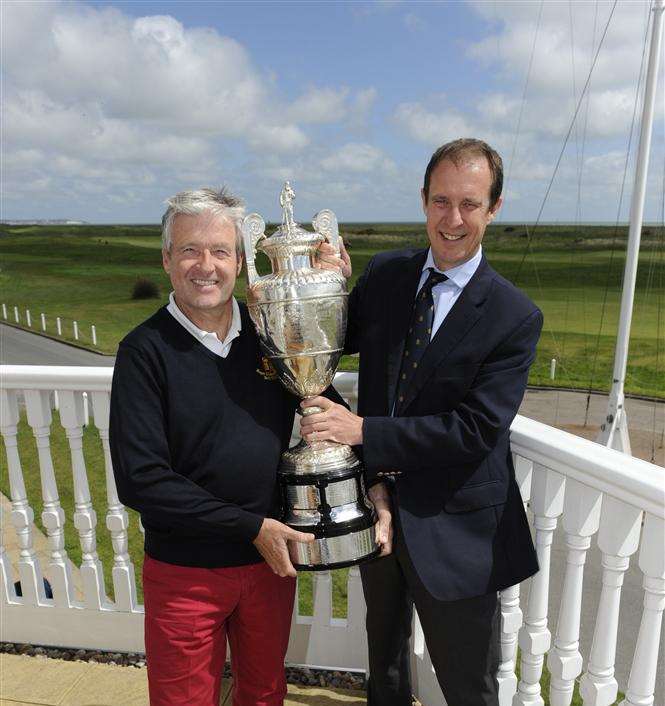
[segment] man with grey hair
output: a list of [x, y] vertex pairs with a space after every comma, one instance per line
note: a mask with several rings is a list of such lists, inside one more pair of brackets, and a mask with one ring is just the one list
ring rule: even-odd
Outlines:
[[295, 589], [295, 572], [288, 555], [286, 540], [310, 542], [314, 536], [298, 532], [277, 521], [279, 502], [276, 472], [281, 452], [288, 446], [297, 400], [272, 376], [265, 373], [258, 339], [245, 307], [232, 296], [241, 267], [240, 224], [243, 214], [242, 202], [224, 189], [181, 192], [169, 200], [163, 219], [163, 265], [174, 286], [168, 303], [124, 338], [117, 353], [111, 400], [111, 452], [120, 501], [140, 512], [145, 532], [143, 579], [145, 606], [145, 638], [151, 706], [218, 705], [228, 636], [232, 649], [233, 706], [282, 705], [286, 689], [284, 667]]

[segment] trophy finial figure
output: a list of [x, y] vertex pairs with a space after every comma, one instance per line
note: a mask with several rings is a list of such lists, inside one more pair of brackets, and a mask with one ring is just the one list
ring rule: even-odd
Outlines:
[[283, 215], [282, 224], [286, 229], [289, 234], [293, 231], [295, 225], [293, 213], [293, 202], [295, 199], [295, 193], [291, 186], [289, 181], [286, 181], [280, 195], [280, 206], [282, 207]]

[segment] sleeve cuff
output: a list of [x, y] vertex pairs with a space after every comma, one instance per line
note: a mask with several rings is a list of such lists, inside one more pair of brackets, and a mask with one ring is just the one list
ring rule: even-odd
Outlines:
[[237, 522], [238, 531], [243, 537], [250, 541], [254, 541], [258, 535], [265, 517], [246, 511], [242, 511], [239, 516]]

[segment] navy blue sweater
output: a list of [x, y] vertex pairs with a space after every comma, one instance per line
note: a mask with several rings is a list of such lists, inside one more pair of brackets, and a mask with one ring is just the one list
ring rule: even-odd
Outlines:
[[285, 391], [278, 379], [268, 380], [259, 373], [261, 354], [257, 336], [244, 304], [240, 304], [242, 329], [225, 359], [209, 351], [173, 318], [164, 307], [130, 333], [120, 344], [113, 377], [110, 429], [111, 452], [119, 499], [140, 512], [145, 530], [145, 552], [155, 559], [179, 565], [212, 568], [244, 565], [262, 560], [252, 543], [265, 517], [278, 517], [280, 508], [276, 474], [281, 452], [287, 447], [298, 400]]

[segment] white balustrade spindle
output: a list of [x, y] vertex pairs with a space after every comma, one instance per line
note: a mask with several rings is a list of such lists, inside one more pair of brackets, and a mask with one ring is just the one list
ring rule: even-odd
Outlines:
[[[501, 616], [501, 633], [500, 637], [501, 653], [501, 661], [498, 668], [496, 677], [498, 685], [499, 699], [500, 704], [510, 704], [517, 689], [517, 679], [515, 671], [517, 652], [518, 634], [523, 621], [523, 615], [520, 605], [520, 586], [517, 584], [500, 592]], [[531, 461], [516, 455], [512, 455], [516, 479], [525, 507], [530, 497], [533, 465]]]
[[32, 325], [30, 310], [28, 309], [26, 309], [26, 318], [27, 326], [29, 327], [33, 326]]
[[88, 393], [85, 390], [82, 394], [83, 418], [83, 425], [88, 426], [90, 422]]
[[78, 341], [79, 340], [79, 336], [78, 323], [75, 319], [73, 322], [73, 331], [74, 339]]
[[44, 313], [41, 313], [40, 315], [41, 321], [41, 325], [42, 331], [46, 332], [47, 328], [46, 327], [46, 318]]
[[654, 701], [654, 694], [663, 611], [665, 607], [665, 520], [647, 513], [644, 525], [639, 557], [639, 565], [644, 575], [643, 584], [645, 591], [643, 612], [625, 699], [621, 702], [621, 706], [651, 706]]
[[67, 435], [71, 456], [75, 503], [74, 524], [78, 532], [82, 553], [82, 561], [80, 569], [83, 586], [84, 604], [86, 608], [100, 610], [107, 602], [104, 585], [103, 569], [97, 553], [96, 536], [97, 516], [92, 504], [83, 451], [83, 431], [84, 419], [83, 400], [80, 393], [72, 391], [60, 391], [60, 418]]
[[587, 669], [580, 681], [580, 693], [586, 706], [609, 706], [616, 701], [618, 686], [614, 673], [621, 590], [625, 572], [629, 565], [629, 558], [637, 550], [639, 539], [642, 516], [642, 511], [606, 494], [603, 499], [598, 537], [598, 545], [602, 553], [602, 586]]
[[57, 606], [70, 608], [75, 605], [71, 573], [64, 541], [64, 532], [65, 514], [60, 504], [53, 464], [50, 452], [50, 428], [52, 419], [48, 392], [39, 390], [25, 390], [25, 398], [28, 421], [33, 430], [38, 452], [43, 503], [42, 522], [47, 531], [51, 556], [51, 560], [49, 566], [54, 599]]
[[16, 323], [20, 323], [19, 311], [17, 306], [14, 306], [14, 315], [15, 321]]
[[56, 317], [56, 326], [57, 334], [62, 337], [62, 326], [60, 317]]
[[92, 342], [94, 346], [97, 346], [97, 342], [96, 329], [95, 325], [91, 325], [91, 334]]
[[92, 402], [94, 421], [99, 433], [103, 448], [108, 506], [106, 518], [106, 525], [110, 533], [114, 554], [114, 563], [112, 571], [113, 585], [116, 609], [124, 611], [135, 611], [137, 607], [137, 598], [134, 566], [130, 558], [128, 550], [128, 535], [129, 519], [128, 514], [118, 497], [113, 472], [109, 441], [109, 430], [110, 396], [108, 392], [92, 392]]
[[582, 601], [584, 566], [587, 552], [590, 546], [590, 537], [598, 531], [602, 498], [602, 493], [568, 478], [566, 485], [562, 523], [565, 534], [565, 544], [567, 551], [565, 574], [556, 635], [553, 647], [548, 656], [548, 667], [551, 673], [550, 690], [550, 705], [555, 706], [569, 706], [572, 702], [575, 680], [582, 672], [583, 659], [579, 649], [580, 618]]
[[534, 523], [536, 531], [536, 550], [540, 569], [531, 579], [526, 613], [524, 619], [524, 624], [520, 630], [518, 640], [521, 651], [521, 662], [520, 679], [513, 703], [517, 706], [543, 706], [544, 702], [541, 694], [540, 683], [545, 655], [550, 648], [551, 634], [547, 626], [550, 568], [551, 544], [558, 516], [562, 514], [565, 483], [565, 476], [538, 464], [534, 464], [530, 506], [534, 514]]
[[8, 317], [8, 315], [7, 308], [5, 303], [2, 304], [2, 309], [3, 317], [6, 321]]
[[[11, 520], [16, 533], [20, 550], [18, 562], [18, 570], [22, 593], [22, 604], [27, 605], [44, 605], [48, 602], [45, 596], [43, 576], [39, 560], [34, 549], [33, 527], [34, 513], [28, 502], [18, 448], [18, 434], [19, 412], [17, 395], [14, 390], [0, 389], [0, 410], [1, 430], [5, 445], [9, 477], [11, 507]], [[11, 570], [5, 580], [8, 584], [5, 588], [6, 593], [16, 599], [13, 583], [9, 581]]]

